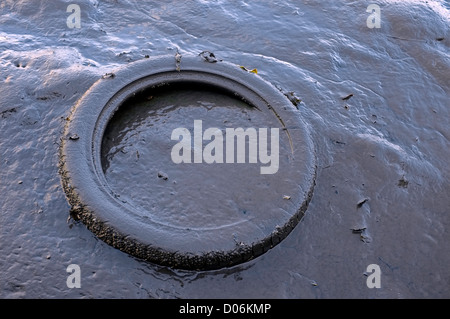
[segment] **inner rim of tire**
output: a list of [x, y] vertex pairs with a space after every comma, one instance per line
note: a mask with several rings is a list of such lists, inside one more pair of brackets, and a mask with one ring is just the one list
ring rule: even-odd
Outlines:
[[[199, 230], [224, 228], [253, 219], [257, 219], [263, 210], [275, 209], [284, 204], [280, 199], [282, 194], [287, 194], [293, 191], [278, 182], [279, 176], [261, 175], [259, 163], [250, 163], [249, 156], [251, 145], [248, 137], [245, 141], [245, 163], [226, 163], [226, 154], [222, 155], [220, 163], [195, 163], [191, 151], [189, 163], [173, 163], [171, 159], [171, 147], [177, 142], [171, 140], [171, 132], [179, 126], [187, 128], [192, 136], [190, 143], [198, 134], [193, 127], [193, 120], [201, 121], [204, 129], [217, 128], [220, 132], [217, 137], [224, 139], [213, 152], [227, 152], [227, 131], [236, 128], [257, 131], [258, 127], [278, 127], [277, 117], [268, 118], [267, 114], [248, 104], [227, 90], [209, 85], [189, 82], [177, 82], [168, 85], [147, 89], [125, 100], [108, 123], [103, 137], [101, 155], [103, 173], [116, 198], [124, 204], [129, 205], [143, 216], [163, 225], [184, 229]], [[283, 136], [283, 151], [288, 151], [289, 143], [287, 136]], [[205, 151], [210, 141], [203, 141]], [[235, 141], [233, 148], [239, 147], [239, 141]], [[237, 241], [240, 236], [231, 233]], [[272, 152], [268, 146], [268, 153]]]

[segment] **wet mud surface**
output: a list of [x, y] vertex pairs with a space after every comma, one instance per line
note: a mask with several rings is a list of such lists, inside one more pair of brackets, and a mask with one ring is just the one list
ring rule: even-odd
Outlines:
[[[104, 172], [107, 180], [112, 189], [120, 198], [160, 223], [195, 230], [229, 227], [250, 220], [258, 220], [263, 211], [272, 212], [273, 216], [277, 215], [276, 211], [291, 210], [291, 203], [283, 199], [283, 194], [292, 194], [297, 187], [296, 179], [291, 176], [299, 173], [285, 154], [289, 154], [290, 146], [287, 136], [281, 136], [279, 150], [283, 162], [278, 164], [281, 169], [274, 174], [260, 174], [261, 167], [272, 164], [249, 163], [250, 141], [246, 138], [244, 163], [227, 163], [226, 128], [279, 128], [276, 117], [268, 118], [266, 114], [244, 102], [220, 92], [199, 88], [178, 88], [172, 85], [167, 92], [149, 92], [143, 99], [131, 102], [123, 106], [121, 111], [115, 114], [105, 133], [103, 145]], [[203, 153], [212, 154], [220, 151], [221, 155], [213, 158], [222, 162], [207, 164], [203, 158], [198, 163], [194, 162], [196, 147], [193, 140], [210, 128], [218, 128], [223, 141], [222, 147], [208, 151], [209, 141], [203, 141], [200, 149]], [[183, 140], [191, 145], [189, 152], [185, 148], [175, 154], [187, 152], [189, 156], [189, 163], [174, 163], [172, 157], [172, 148]], [[189, 132], [189, 140], [174, 135], [175, 140], [170, 139], [172, 132], [179, 128], [186, 128]], [[201, 131], [194, 131], [194, 119], [202, 119]], [[270, 155], [270, 139], [266, 144]]]
[[[66, 24], [68, 3], [63, 1], [4, 1], [0, 5], [0, 296], [4, 298], [450, 298], [449, 210], [450, 168], [449, 93], [450, 89], [449, 30], [450, 9], [445, 1], [417, 1], [381, 1], [381, 28], [368, 28], [366, 24], [368, 2], [353, 1], [322, 4], [309, 1], [193, 2], [80, 1], [82, 27], [70, 29]], [[118, 67], [153, 55], [198, 53], [206, 50], [214, 52], [215, 57], [244, 66], [296, 98], [299, 114], [308, 124], [316, 148], [318, 167], [314, 195], [305, 216], [285, 240], [263, 255], [247, 263], [215, 271], [181, 271], [144, 262], [103, 243], [80, 222], [69, 218], [69, 210], [58, 172], [58, 150], [65, 123], [72, 107], [95, 82]], [[77, 263], [81, 270], [81, 289], [68, 289], [66, 267]], [[366, 268], [375, 263], [381, 268], [381, 288], [368, 289]], [[122, 156], [147, 156], [144, 149], [130, 149], [127, 154], [117, 152], [106, 171], [112, 172]], [[182, 123], [180, 114], [172, 119], [184, 128], [193, 123]], [[164, 171], [168, 179], [154, 179], [157, 183], [171, 180], [173, 173]], [[195, 111], [207, 112], [206, 107]]]

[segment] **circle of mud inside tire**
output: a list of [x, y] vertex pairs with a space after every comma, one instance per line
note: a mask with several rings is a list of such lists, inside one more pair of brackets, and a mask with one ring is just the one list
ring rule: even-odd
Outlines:
[[[82, 221], [96, 236], [108, 244], [138, 258], [157, 264], [181, 269], [206, 270], [228, 267], [248, 261], [264, 253], [284, 239], [303, 217], [313, 193], [316, 169], [314, 147], [300, 113], [282, 92], [260, 77], [234, 64], [226, 62], [209, 63], [200, 57], [193, 55], [175, 59], [172, 55], [145, 59], [130, 64], [102, 77], [81, 97], [72, 110], [67, 122], [60, 150], [60, 172], [63, 188], [71, 208], [71, 216]], [[279, 168], [273, 175], [250, 173], [259, 170], [263, 163], [178, 164], [176, 172], [181, 180], [188, 172], [194, 178], [202, 170], [217, 166], [217, 177], [228, 179], [238, 178], [230, 170], [245, 170], [241, 175], [243, 188], [230, 190], [242, 195], [242, 199], [219, 198], [220, 191], [214, 194], [197, 194], [187, 191], [192, 201], [177, 203], [180, 211], [191, 206], [195, 208], [182, 214], [177, 211], [167, 212], [165, 207], [156, 207], [152, 210], [143, 208], [120, 196], [105, 176], [104, 157], [102, 148], [105, 131], [115, 115], [127, 101], [143, 93], [163, 87], [168, 88], [182, 86], [188, 84], [198, 88], [216, 88], [230, 95], [237, 101], [244, 101], [258, 116], [267, 119], [266, 123], [251, 123], [258, 128], [270, 126], [279, 129]], [[150, 181], [145, 194], [131, 183], [128, 187], [138, 198], [145, 198], [145, 203], [158, 203], [159, 198], [153, 197], [151, 189], [157, 183], [175, 184], [173, 174], [159, 174], [153, 182], [154, 175], [145, 179]], [[216, 209], [206, 213], [200, 203], [221, 200], [234, 204], [234, 212], [227, 211], [224, 205], [217, 205]], [[141, 163], [157, 162], [161, 165], [176, 165], [165, 159], [153, 158], [145, 161], [141, 158]], [[199, 176], [194, 182], [214, 185], [215, 181]], [[174, 144], [169, 135], [165, 137], [169, 146]], [[189, 225], [183, 227], [183, 219]]]

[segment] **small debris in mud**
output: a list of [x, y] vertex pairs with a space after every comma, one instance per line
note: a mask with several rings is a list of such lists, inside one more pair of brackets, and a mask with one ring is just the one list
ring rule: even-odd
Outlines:
[[244, 244], [243, 242], [238, 240], [238, 238], [237, 234], [233, 233], [232, 235], [233, 241], [234, 241], [236, 246], [243, 246]]
[[176, 67], [176, 71], [180, 72], [181, 69], [180, 68], [181, 61], [182, 55], [178, 52], [178, 48], [177, 51], [175, 55]]
[[399, 180], [397, 185], [400, 187], [407, 188], [409, 183], [409, 181], [404, 178], [406, 177], [402, 176], [403, 177]]
[[158, 177], [159, 178], [163, 178], [161, 179], [166, 180], [168, 179], [168, 175], [166, 173], [159, 171], [157, 175]]
[[368, 198], [365, 198], [361, 200], [357, 203], [357, 206], [358, 208], [363, 207], [361, 206], [369, 200]]
[[442, 41], [446, 38], [442, 37], [439, 37], [435, 39], [438, 41]]
[[256, 68], [252, 69], [251, 70], [246, 68], [247, 67], [241, 66], [240, 67], [241, 69], [250, 73], [252, 73], [257, 74], [258, 72]]
[[346, 145], [346, 142], [344, 142], [337, 140], [331, 139], [333, 143], [337, 144]]
[[124, 55], [127, 55], [131, 53], [131, 51], [127, 52], [128, 51], [125, 51], [121, 52], [115, 55], [119, 57], [120, 57]]
[[353, 233], [361, 233], [366, 230], [366, 227], [364, 226], [357, 226], [350, 228], [351, 229]]
[[302, 100], [295, 95], [295, 92], [291, 91], [289, 92], [285, 92], [283, 93], [298, 110], [298, 104], [302, 102]]
[[284, 194], [283, 199], [288, 200], [292, 199], [291, 198], [291, 196], [285, 195]]
[[344, 107], [347, 111], [349, 108], [349, 107], [346, 103], [346, 105], [344, 105]]
[[371, 238], [362, 232], [360, 235], [360, 240], [364, 242], [365, 243], [369, 243], [371, 242]]
[[5, 111], [0, 112], [1, 117], [4, 118], [8, 117], [10, 114], [18, 112], [17, 111], [17, 110], [14, 106], [13, 108], [5, 110]]
[[149, 55], [145, 55], [144, 58], [149, 58], [150, 56]]
[[115, 74], [113, 73], [107, 73], [103, 75], [102, 78], [103, 79], [110, 78], [114, 78], [115, 76]]
[[79, 139], [79, 136], [76, 134], [72, 135], [69, 137], [69, 139], [74, 141]]
[[298, 109], [298, 103], [299, 105], [302, 101], [301, 99], [296, 96], [295, 92], [291, 91], [286, 91], [280, 87], [278, 86], [276, 86], [279, 91], [288, 98], [293, 105]]
[[342, 98], [342, 100], [349, 100], [352, 96], [353, 98], [353, 94], [350, 94]]
[[371, 238], [366, 232], [367, 228], [364, 226], [356, 226], [351, 228], [350, 228], [354, 234], [359, 234], [359, 236], [360, 240], [366, 243], [370, 243], [371, 242]]
[[23, 184], [23, 181], [19, 181], [18, 184]]
[[50, 100], [56, 98], [58, 98], [62, 96], [62, 94], [58, 92], [53, 92], [49, 93], [47, 95], [41, 96], [36, 97], [37, 100], [46, 101], [46, 100]]
[[208, 51], [203, 51], [198, 55], [200, 56], [207, 62], [211, 63], [215, 63], [223, 60], [218, 60], [212, 52]]

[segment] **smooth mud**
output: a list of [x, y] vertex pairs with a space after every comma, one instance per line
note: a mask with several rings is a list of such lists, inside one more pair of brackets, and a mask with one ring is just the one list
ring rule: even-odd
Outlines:
[[[81, 28], [67, 26], [67, 1], [2, 1], [0, 8], [0, 298], [450, 298], [449, 208], [450, 108], [449, 6], [447, 1], [376, 1], [381, 10], [381, 28], [369, 28], [367, 24], [369, 2], [353, 1], [340, 2], [294, 1], [210, 2], [77, 1], [81, 10]], [[206, 50], [213, 52], [215, 57], [244, 67], [278, 87], [297, 104], [298, 114], [307, 124], [316, 149], [317, 173], [314, 195], [302, 220], [283, 241], [264, 254], [246, 263], [213, 271], [179, 270], [142, 261], [107, 244], [90, 231], [83, 223], [72, 218], [59, 173], [59, 145], [73, 108], [95, 82], [122, 67], [150, 56], [175, 55], [198, 54]], [[166, 209], [175, 203], [191, 203], [192, 188], [201, 193], [211, 192], [215, 198], [202, 207], [218, 218], [214, 203], [236, 213], [228, 222], [242, 221], [255, 207], [288, 205], [289, 201], [268, 190], [266, 181], [255, 184], [244, 176], [256, 173], [260, 165], [250, 166], [246, 172], [240, 166], [225, 179], [205, 165], [196, 176], [182, 175], [169, 160], [162, 162], [149, 160], [161, 156], [162, 149], [145, 147], [143, 140], [157, 146], [159, 137], [151, 128], [166, 133], [177, 126], [192, 129], [194, 123], [183, 118], [188, 114], [208, 115], [208, 125], [223, 128], [230, 109], [226, 104], [209, 111], [209, 103], [220, 103], [208, 98], [204, 105], [172, 109], [167, 105], [143, 114], [142, 108], [119, 119], [121, 130], [109, 132], [104, 141], [104, 173], [117, 192], [133, 205], [152, 210], [139, 190], [150, 189], [158, 199], [160, 222], [197, 225], [181, 216], [175, 221]], [[258, 118], [258, 112], [233, 105], [236, 110], [229, 119], [232, 125], [243, 125]], [[81, 288], [69, 288], [66, 283], [69, 264], [78, 264], [81, 270]], [[381, 288], [368, 288], [367, 281], [372, 263], [381, 268]], [[249, 187], [258, 194], [258, 200], [247, 195]], [[282, 184], [278, 189], [284, 196], [290, 189]], [[206, 219], [201, 221], [205, 228], [215, 224]], [[188, 186], [190, 178], [203, 183]], [[286, 178], [287, 183], [295, 182], [294, 175]], [[163, 142], [163, 149], [173, 146]]]
[[[271, 164], [249, 163], [249, 137], [245, 139], [245, 157], [243, 163], [226, 163], [226, 128], [280, 128], [276, 117], [268, 118], [266, 114], [244, 102], [219, 92], [208, 90], [171, 88], [169, 92], [157, 93], [148, 92], [143, 101], [137, 101], [124, 105], [122, 111], [115, 114], [105, 133], [103, 146], [104, 172], [109, 185], [124, 201], [146, 213], [150, 213], [158, 222], [184, 228], [196, 229], [220, 227], [236, 224], [255, 218], [264, 211], [277, 211], [290, 210], [291, 202], [282, 199], [284, 194], [291, 194], [297, 189], [295, 179], [291, 176], [299, 173], [289, 163], [289, 141], [285, 133], [280, 140], [280, 150], [282, 163], [276, 163], [283, 169], [274, 174], [260, 174], [260, 168]], [[200, 148], [202, 152], [208, 152], [207, 145], [214, 139], [203, 141], [204, 131], [210, 128], [218, 128], [223, 140], [210, 154], [220, 150], [222, 154], [219, 163], [205, 163], [203, 158], [195, 163], [194, 155], [196, 135], [201, 134], [202, 144]], [[189, 163], [175, 163], [171, 155], [175, 146], [184, 139], [177, 135], [171, 140], [172, 132], [179, 128], [186, 128], [189, 132], [188, 144], [193, 146], [189, 152]], [[200, 118], [202, 126], [194, 133], [194, 122]], [[270, 140], [268, 140], [268, 151], [270, 155]]]

